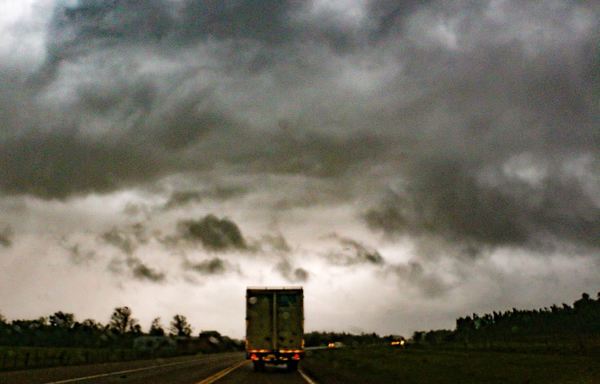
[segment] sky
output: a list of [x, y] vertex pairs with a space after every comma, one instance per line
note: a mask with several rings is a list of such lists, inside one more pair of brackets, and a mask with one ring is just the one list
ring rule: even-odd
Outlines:
[[304, 286], [307, 330], [362, 332], [410, 335], [413, 331], [454, 327], [456, 318], [470, 314], [573, 302], [585, 291], [594, 296], [600, 289], [600, 6], [592, 1], [292, 0], [0, 0], [0, 313], [8, 319], [37, 318], [60, 310], [106, 323], [114, 307], [128, 305], [145, 330], [158, 315], [165, 326], [176, 313], [186, 315], [195, 332], [214, 329], [240, 339], [244, 334], [245, 289], [249, 286]]

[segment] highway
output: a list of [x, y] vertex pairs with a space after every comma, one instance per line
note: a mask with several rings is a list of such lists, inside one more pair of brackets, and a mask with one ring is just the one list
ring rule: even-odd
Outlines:
[[129, 362], [63, 367], [59, 367], [7, 372], [0, 372], [0, 384], [107, 384], [149, 384], [153, 383], [178, 384], [276, 384], [280, 383], [293, 384], [314, 384], [303, 372], [287, 372], [284, 367], [267, 367], [266, 372], [254, 372], [250, 363], [244, 359], [244, 355], [240, 353], [228, 353], [202, 356]]
[[[303, 373], [301, 368], [299, 372], [288, 372], [285, 368], [285, 366], [267, 366], [264, 372], [255, 372], [253, 369], [251, 364], [246, 364], [232, 372], [218, 381], [217, 384], [240, 384], [244, 383], [263, 384], [278, 384], [282, 383], [291, 384], [313, 384], [314, 382]], [[208, 383], [201, 383], [204, 384], [210, 384]]]

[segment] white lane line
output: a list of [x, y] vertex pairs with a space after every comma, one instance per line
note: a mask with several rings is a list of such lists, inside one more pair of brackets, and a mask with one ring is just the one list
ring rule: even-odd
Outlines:
[[309, 384], [318, 384], [313, 380], [307, 375], [306, 374], [303, 370], [299, 369], [298, 370], [298, 371], [305, 381]]
[[[46, 384], [58, 384], [69, 383], [99, 378], [136, 372], [153, 369], [177, 365], [194, 362], [203, 361], [210, 361], [207, 359], [199, 359], [197, 360], [188, 360], [180, 362], [177, 362], [140, 368], [107, 373], [88, 376], [76, 378], [57, 381], [45, 383]], [[209, 360], [214, 360], [213, 358]]]
[[244, 365], [248, 364], [251, 361], [247, 360], [243, 361], [235, 364], [201, 381], [195, 384], [211, 384]]

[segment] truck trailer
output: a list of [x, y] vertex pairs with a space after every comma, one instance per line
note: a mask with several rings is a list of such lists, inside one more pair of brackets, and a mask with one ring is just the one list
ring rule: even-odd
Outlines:
[[248, 287], [246, 294], [246, 358], [253, 361], [254, 369], [258, 371], [264, 370], [265, 364], [286, 364], [288, 369], [292, 371], [297, 369], [299, 361], [304, 357], [304, 324], [303, 287]]

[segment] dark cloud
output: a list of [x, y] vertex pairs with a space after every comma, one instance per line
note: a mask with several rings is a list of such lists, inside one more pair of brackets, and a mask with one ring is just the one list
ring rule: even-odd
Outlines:
[[161, 167], [155, 159], [125, 143], [117, 143], [89, 141], [77, 134], [68, 134], [39, 134], [21, 137], [0, 142], [0, 188], [9, 193], [30, 194], [48, 198], [63, 198], [73, 194], [83, 194], [93, 192], [107, 192], [130, 183], [142, 182], [148, 178], [159, 174]]
[[288, 259], [284, 259], [276, 264], [275, 268], [284, 278], [290, 282], [304, 282], [308, 281], [310, 275], [308, 271], [303, 268], [295, 267], [292, 264]]
[[[598, 169], [600, 131], [596, 129], [598, 109], [592, 102], [599, 89], [597, 80], [598, 50], [590, 44], [597, 21], [587, 20], [595, 26], [582, 36], [574, 33], [576, 14], [594, 15], [591, 8], [573, 4], [560, 10], [507, 2], [502, 10], [513, 16], [489, 20], [489, 4], [457, 10], [452, 7], [434, 7], [427, 12], [444, 19], [461, 16], [466, 18], [454, 30], [455, 43], [442, 42], [402, 47], [413, 53], [405, 56], [406, 74], [426, 90], [420, 97], [389, 114], [405, 122], [404, 156], [394, 163], [394, 178], [381, 202], [365, 213], [365, 218], [370, 227], [390, 235], [433, 236], [471, 248], [507, 246], [541, 247], [553, 243], [569, 242], [582, 247], [598, 248], [596, 233], [600, 222], [600, 206], [594, 197], [598, 192]], [[549, 39], [542, 35], [526, 35], [527, 21], [533, 18], [539, 26], [551, 14], [559, 23], [545, 31], [554, 37]], [[502, 29], [512, 24], [514, 30], [509, 33]], [[460, 48], [445, 47], [456, 43]]]
[[120, 227], [114, 227], [100, 235], [100, 239], [106, 243], [120, 250], [127, 255], [132, 255], [139, 246], [146, 244], [149, 242], [152, 236], [148, 232], [146, 226], [142, 223], [136, 223]]
[[109, 272], [118, 276], [128, 276], [138, 280], [160, 283], [166, 281], [166, 273], [148, 265], [138, 257], [133, 255], [125, 255], [112, 258], [107, 266]]
[[101, 235], [101, 239], [107, 243], [117, 248], [127, 255], [132, 255], [136, 248], [137, 248], [137, 244], [134, 237], [129, 233], [115, 227], [110, 230], [106, 232]]
[[107, 266], [108, 271], [118, 276], [129, 276], [137, 280], [160, 283], [166, 281], [166, 273], [160, 270], [147, 265], [145, 262], [135, 255], [126, 255], [112, 258]]
[[207, 250], [216, 251], [222, 251], [231, 249], [242, 250], [247, 250], [248, 246], [238, 226], [232, 221], [226, 218], [220, 219], [213, 215], [208, 215], [199, 220], [189, 220], [178, 222], [179, 229], [185, 239], [192, 241], [199, 241]]
[[139, 280], [145, 280], [153, 282], [161, 282], [165, 280], [166, 276], [164, 272], [155, 269], [150, 267], [143, 263], [140, 259], [133, 257], [128, 257], [126, 264], [130, 269], [133, 277]]
[[[329, 22], [329, 17], [320, 18], [319, 23], [313, 23], [302, 15], [306, 13], [309, 4], [292, 0], [279, 1], [271, 0], [257, 2], [249, 0], [201, 1], [188, 0], [175, 3], [163, 0], [154, 0], [145, 2], [86, 0], [73, 5], [57, 5], [48, 31], [47, 60], [31, 82], [46, 85], [55, 79], [62, 65], [75, 61], [93, 52], [127, 46], [150, 47], [168, 51], [188, 49], [195, 44], [216, 40], [228, 44], [233, 42], [232, 49], [227, 51], [234, 56], [227, 65], [246, 63], [248, 68], [259, 69], [280, 56], [273, 46], [280, 50], [287, 50], [286, 44], [307, 41], [318, 41], [329, 46], [335, 51], [346, 49], [352, 44], [345, 27]], [[249, 53], [249, 59], [243, 57]]]
[[69, 253], [70, 259], [74, 264], [78, 265], [87, 264], [96, 259], [98, 254], [93, 250], [88, 249], [80, 244], [75, 243], [71, 245], [65, 243], [63, 246]]
[[10, 247], [12, 245], [13, 241], [13, 232], [12, 227], [8, 226], [7, 226], [2, 230], [0, 232], [0, 246], [6, 247]]
[[292, 25], [289, 19], [294, 9], [299, 9], [302, 3], [297, 1], [289, 0], [280, 1], [272, 0], [257, 2], [249, 0], [237, 0], [219, 1], [215, 0], [202, 2], [192, 1], [186, 1], [181, 12], [183, 24], [186, 28], [181, 28], [182, 33], [191, 38], [197, 38], [197, 36], [210, 36], [222, 39], [256, 40], [270, 44], [281, 44], [289, 40], [293, 34]]
[[[122, 256], [115, 257], [109, 264], [108, 268], [112, 273], [121, 274], [126, 270], [136, 279], [154, 282], [163, 282], [166, 278], [166, 273], [149, 266], [134, 253], [139, 246], [146, 244], [150, 241], [150, 236], [147, 232], [145, 225], [141, 223], [136, 223], [122, 227], [114, 227], [100, 236], [100, 239], [106, 243], [118, 249], [122, 252]], [[76, 245], [70, 248], [73, 258], [80, 252], [79, 247]]]
[[123, 210], [123, 214], [131, 217], [142, 216], [147, 219], [151, 218], [152, 209], [146, 204], [142, 203], [128, 202], [125, 206]]
[[446, 295], [450, 290], [451, 286], [443, 281], [439, 276], [432, 272], [427, 272], [419, 262], [410, 262], [406, 264], [400, 264], [392, 266], [387, 270], [388, 273], [392, 273], [397, 276], [401, 284], [408, 284], [417, 287], [426, 297], [438, 297]]
[[391, 34], [402, 32], [404, 21], [420, 8], [426, 8], [434, 1], [428, 0], [372, 0], [367, 3], [367, 11], [368, 17], [372, 24], [369, 31], [371, 40], [376, 41], [386, 37]]
[[202, 190], [184, 190], [172, 192], [168, 200], [163, 207], [165, 209], [172, 209], [194, 203], [198, 203], [205, 199], [209, 199], [219, 201], [225, 201], [243, 195], [247, 191], [241, 187], [222, 187], [218, 186], [214, 188]]
[[596, 248], [600, 246], [596, 234], [600, 229], [600, 208], [572, 177], [548, 179], [533, 187], [526, 181], [517, 181], [506, 178], [492, 184], [477, 179], [477, 171], [465, 168], [464, 164], [454, 163], [450, 160], [441, 159], [422, 164], [410, 172], [406, 186], [400, 191], [390, 192], [379, 206], [368, 211], [364, 217], [371, 228], [381, 230], [388, 235], [403, 234], [416, 236], [427, 235], [439, 236], [450, 242], [468, 244], [478, 247], [493, 246], [516, 246], [537, 247], [546, 240], [565, 240], [573, 243]]
[[159, 0], [150, 0], [143, 3], [132, 1], [113, 1], [84, 0], [71, 7], [60, 4], [55, 9], [53, 18], [48, 31], [49, 35], [47, 47], [47, 60], [33, 81], [37, 83], [46, 84], [54, 79], [60, 67], [65, 61], [76, 60], [92, 51], [125, 43], [143, 43], [149, 40], [159, 41], [171, 28], [173, 22], [167, 7], [167, 2]]
[[348, 266], [362, 264], [369, 264], [382, 266], [386, 264], [385, 260], [377, 250], [366, 246], [358, 241], [348, 238], [339, 236], [335, 234], [330, 236], [339, 243], [340, 248], [328, 252], [325, 255], [329, 262], [335, 264]]
[[198, 191], [177, 191], [172, 193], [168, 201], [164, 205], [164, 209], [171, 209], [190, 204], [195, 202], [199, 202], [203, 200], [205, 196], [202, 192]]
[[285, 237], [281, 234], [268, 234], [261, 236], [259, 243], [258, 249], [262, 252], [272, 252], [285, 254], [291, 252], [292, 249]]
[[[475, 3], [368, 0], [362, 17], [346, 19], [332, 11], [311, 14], [312, 3], [296, 2], [207, 1], [147, 2], [85, 0], [72, 5], [58, 5], [47, 32], [46, 60], [29, 84], [21, 78], [32, 69], [13, 70], [18, 76], [0, 75], [0, 116], [9, 128], [0, 132], [0, 188], [3, 192], [60, 198], [151, 184], [166, 176], [211, 170], [243, 177], [272, 174], [322, 180], [343, 190], [291, 199], [271, 187], [275, 207], [306, 206], [317, 200], [356, 200], [373, 204], [364, 217], [371, 228], [389, 235], [430, 236], [475, 247], [528, 246], [550, 239], [596, 249], [600, 216], [597, 198], [600, 131], [598, 127], [598, 8], [587, 2], [570, 2], [558, 7], [551, 2], [487, 1]], [[249, 248], [236, 225], [215, 219], [181, 224], [186, 236], [213, 250]], [[191, 188], [172, 198], [172, 206], [200, 200], [204, 191]], [[127, 242], [115, 237], [110, 240], [127, 252]], [[371, 201], [377, 191], [385, 195], [379, 203]]]
[[225, 273], [229, 270], [233, 268], [228, 262], [220, 258], [215, 257], [209, 260], [205, 260], [200, 262], [195, 263], [187, 261], [184, 265], [184, 267], [189, 270], [192, 270], [203, 275], [221, 275]]
[[232, 160], [236, 163], [244, 164], [245, 170], [255, 172], [267, 170], [272, 173], [285, 174], [298, 174], [307, 176], [328, 178], [343, 176], [354, 170], [353, 168], [362, 163], [375, 163], [388, 147], [384, 140], [376, 135], [369, 133], [359, 133], [352, 135], [339, 135], [309, 131], [291, 139], [287, 134], [276, 131], [272, 133], [266, 133], [260, 138], [251, 138], [247, 142], [253, 146], [247, 148], [239, 148], [239, 151]]
[[299, 281], [304, 282], [308, 280], [309, 278], [309, 272], [303, 268], [295, 268], [293, 272], [294, 281]]

